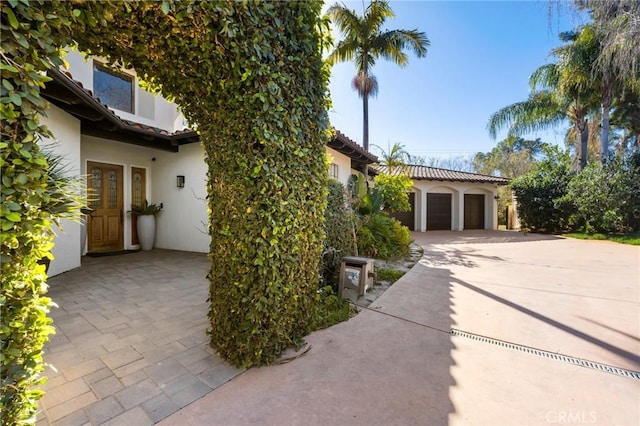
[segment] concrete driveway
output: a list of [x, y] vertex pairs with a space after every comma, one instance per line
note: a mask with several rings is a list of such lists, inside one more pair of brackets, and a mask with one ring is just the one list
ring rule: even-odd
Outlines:
[[163, 425], [201, 424], [400, 425], [434, 425], [595, 424], [640, 425], [640, 248], [607, 242], [585, 241], [510, 232], [432, 232], [414, 235], [415, 241], [426, 249], [423, 260], [367, 309], [349, 321], [307, 337], [312, 349], [304, 356], [286, 364], [249, 370], [163, 421]]

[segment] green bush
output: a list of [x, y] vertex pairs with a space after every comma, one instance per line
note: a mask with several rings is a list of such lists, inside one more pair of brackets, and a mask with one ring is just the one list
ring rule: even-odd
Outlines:
[[354, 222], [356, 218], [346, 203], [345, 188], [340, 182], [331, 179], [328, 186], [327, 205], [325, 212], [325, 237], [324, 247], [320, 264], [321, 287], [328, 286], [332, 286], [335, 291], [338, 287], [339, 272], [341, 259], [346, 256], [351, 256], [356, 254], [355, 234], [355, 227]]
[[383, 201], [382, 207], [386, 213], [402, 212], [406, 212], [411, 210], [408, 193], [413, 185], [413, 181], [407, 176], [402, 174], [396, 175], [390, 175], [382, 173], [375, 176], [374, 181], [375, 185], [373, 190], [379, 193]]
[[522, 225], [535, 231], [556, 232], [567, 229], [573, 212], [573, 206], [566, 198], [569, 183], [575, 174], [571, 169], [571, 162], [568, 152], [562, 152], [556, 147], [545, 148], [547, 158], [538, 163], [533, 171], [517, 178], [510, 185], [517, 198], [518, 204], [518, 212]]
[[397, 258], [408, 254], [411, 241], [410, 231], [397, 220], [381, 213], [378, 213], [365, 216], [361, 218], [357, 234], [358, 251], [360, 255], [365, 256], [386, 259]]
[[600, 162], [591, 162], [569, 182], [566, 199], [576, 207], [572, 219], [577, 228], [589, 233], [600, 233], [625, 232], [632, 229], [631, 218], [640, 213], [637, 189], [637, 181], [640, 177], [640, 168], [636, 167], [634, 158], [628, 159], [612, 158], [604, 164]]

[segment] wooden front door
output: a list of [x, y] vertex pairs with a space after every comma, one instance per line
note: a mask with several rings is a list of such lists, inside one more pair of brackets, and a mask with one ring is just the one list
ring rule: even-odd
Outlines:
[[123, 228], [124, 218], [123, 183], [123, 166], [92, 162], [87, 162], [88, 186], [94, 191], [91, 195], [93, 200], [90, 204], [93, 211], [87, 223], [88, 247], [88, 252], [102, 252], [122, 250], [124, 246]]

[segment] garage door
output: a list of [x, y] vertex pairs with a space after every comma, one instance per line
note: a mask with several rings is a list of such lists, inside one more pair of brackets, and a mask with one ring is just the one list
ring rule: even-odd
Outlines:
[[407, 226], [411, 231], [415, 230], [415, 193], [409, 193], [409, 203], [411, 207], [410, 212], [400, 212], [391, 214], [391, 216], [395, 218], [401, 222], [405, 226]]
[[464, 229], [485, 229], [485, 195], [481, 194], [464, 194]]
[[451, 207], [451, 194], [446, 194], [428, 193], [427, 196], [427, 225], [426, 223], [427, 230], [452, 230], [451, 223], [452, 216]]

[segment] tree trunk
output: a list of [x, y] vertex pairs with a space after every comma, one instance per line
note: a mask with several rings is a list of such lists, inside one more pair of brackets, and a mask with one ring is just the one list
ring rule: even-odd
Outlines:
[[587, 123], [585, 119], [583, 127], [580, 131], [579, 135], [580, 141], [580, 151], [579, 166], [579, 170], [583, 170], [587, 163], [589, 131]]
[[611, 104], [611, 95], [610, 90], [606, 90], [603, 96], [602, 105], [602, 121], [601, 138], [600, 159], [602, 163], [606, 162], [608, 154], [609, 142], [609, 128], [610, 126], [609, 119]]
[[[368, 96], [366, 93], [363, 97], [363, 146], [366, 152], [369, 150], [369, 133], [368, 110]], [[368, 165], [366, 163], [364, 167], [365, 183], [366, 181], [368, 186]]]

